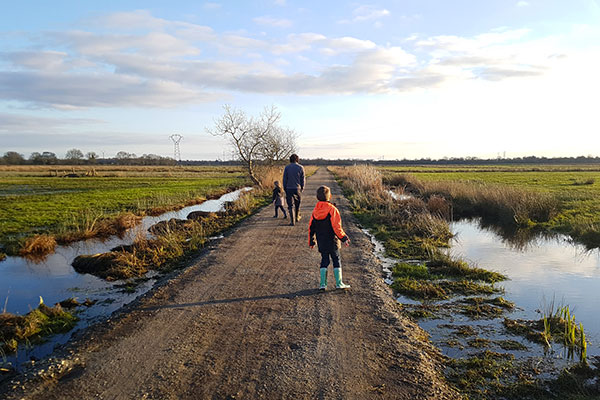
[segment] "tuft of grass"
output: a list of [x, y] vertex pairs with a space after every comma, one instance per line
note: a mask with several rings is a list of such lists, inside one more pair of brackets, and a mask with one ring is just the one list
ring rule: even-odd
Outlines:
[[44, 234], [42, 235], [36, 235], [27, 239], [20, 250], [19, 255], [31, 258], [42, 258], [48, 254], [53, 253], [57, 244], [56, 240], [53, 236]]

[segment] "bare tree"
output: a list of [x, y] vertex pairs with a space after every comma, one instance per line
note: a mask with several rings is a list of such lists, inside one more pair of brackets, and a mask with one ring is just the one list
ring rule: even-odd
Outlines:
[[264, 109], [258, 118], [248, 117], [243, 111], [232, 108], [228, 105], [224, 105], [224, 115], [220, 119], [216, 120], [214, 128], [207, 128], [208, 133], [226, 138], [231, 146], [237, 159], [244, 164], [251, 179], [256, 185], [261, 186], [255, 170], [256, 164], [265, 163], [273, 163], [289, 157], [295, 150], [296, 133], [291, 129], [279, 126], [281, 115], [274, 106]]
[[87, 153], [86, 152], [86, 157], [89, 162], [91, 163], [95, 163], [99, 157], [97, 153], [92, 151], [91, 151]]
[[72, 149], [71, 149], [66, 152], [65, 159], [69, 160], [73, 162], [77, 162], [85, 157], [82, 151], [78, 149], [74, 148]]

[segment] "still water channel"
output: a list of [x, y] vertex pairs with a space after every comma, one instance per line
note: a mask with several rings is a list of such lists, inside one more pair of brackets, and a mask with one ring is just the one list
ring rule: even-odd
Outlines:
[[[107, 282], [92, 275], [76, 273], [71, 264], [78, 255], [104, 253], [117, 246], [132, 244], [137, 235], [149, 235], [148, 228], [155, 224], [172, 218], [185, 219], [189, 213], [195, 211], [216, 212], [223, 211], [225, 203], [235, 201], [241, 193], [252, 188], [243, 188], [226, 194], [215, 200], [208, 200], [200, 204], [183, 208], [177, 211], [168, 212], [159, 216], [144, 217], [139, 224], [119, 237], [115, 236], [104, 240], [94, 239], [78, 242], [65, 246], [58, 246], [55, 252], [40, 262], [21, 257], [8, 257], [0, 263], [0, 310], [23, 315], [39, 305], [40, 296], [48, 306], [72, 297], [81, 302], [88, 298], [96, 303], [89, 308], [81, 307], [78, 316], [80, 320], [76, 328], [82, 328], [101, 317], [105, 317], [150, 289], [155, 282], [156, 272], [147, 273], [145, 282], [135, 287], [134, 291], [126, 291], [116, 282]], [[17, 363], [24, 361], [31, 357], [41, 357], [50, 353], [56, 344], [66, 342], [71, 334], [57, 335], [45, 344], [28, 349], [21, 348], [16, 358], [10, 357]]]
[[554, 302], [555, 307], [568, 304], [577, 321], [582, 323], [590, 344], [587, 355], [600, 355], [600, 320], [598, 312], [600, 305], [600, 253], [597, 249], [589, 251], [580, 245], [573, 244], [567, 237], [560, 235], [552, 237], [538, 237], [524, 244], [505, 239], [490, 230], [481, 227], [478, 221], [460, 221], [451, 224], [451, 229], [456, 235], [452, 242], [451, 253], [481, 267], [503, 273], [511, 279], [500, 284], [506, 289], [505, 297], [522, 309], [512, 313], [511, 318], [540, 319], [540, 314], [535, 310], [545, 310]]

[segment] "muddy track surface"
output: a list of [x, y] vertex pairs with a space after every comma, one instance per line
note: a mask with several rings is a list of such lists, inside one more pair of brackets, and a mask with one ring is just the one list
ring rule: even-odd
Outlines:
[[[109, 322], [84, 332], [62, 362], [68, 372], [55, 374], [53, 379], [30, 379], [6, 390], [0, 397], [35, 399], [392, 399], [454, 399], [459, 397], [441, 378], [438, 352], [425, 341], [425, 332], [400, 314], [398, 307], [382, 279], [380, 266], [372, 254], [372, 244], [354, 222], [338, 186], [325, 168], [321, 168], [308, 181], [303, 197], [301, 213], [305, 217], [293, 228], [283, 219], [274, 219], [271, 205], [244, 222], [176, 277]], [[342, 214], [344, 227], [352, 241], [352, 247], [342, 249], [343, 280], [352, 286], [350, 291], [333, 290], [333, 271], [329, 271], [330, 289], [324, 292], [317, 291], [319, 254], [307, 247], [307, 227], [317, 187], [324, 184], [330, 186]]]

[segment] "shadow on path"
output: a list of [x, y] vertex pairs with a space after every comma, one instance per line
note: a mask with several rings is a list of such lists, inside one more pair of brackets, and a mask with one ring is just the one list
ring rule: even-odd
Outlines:
[[343, 293], [343, 290], [336, 290], [322, 291], [318, 289], [307, 289], [290, 293], [240, 298], [210, 300], [192, 303], [174, 304], [169, 304], [157, 306], [142, 308], [146, 311], [151, 311], [163, 309], [173, 309], [191, 307], [195, 307], [219, 304], [225, 304], [256, 301], [274, 299], [293, 299], [301, 297], [338, 293]]

